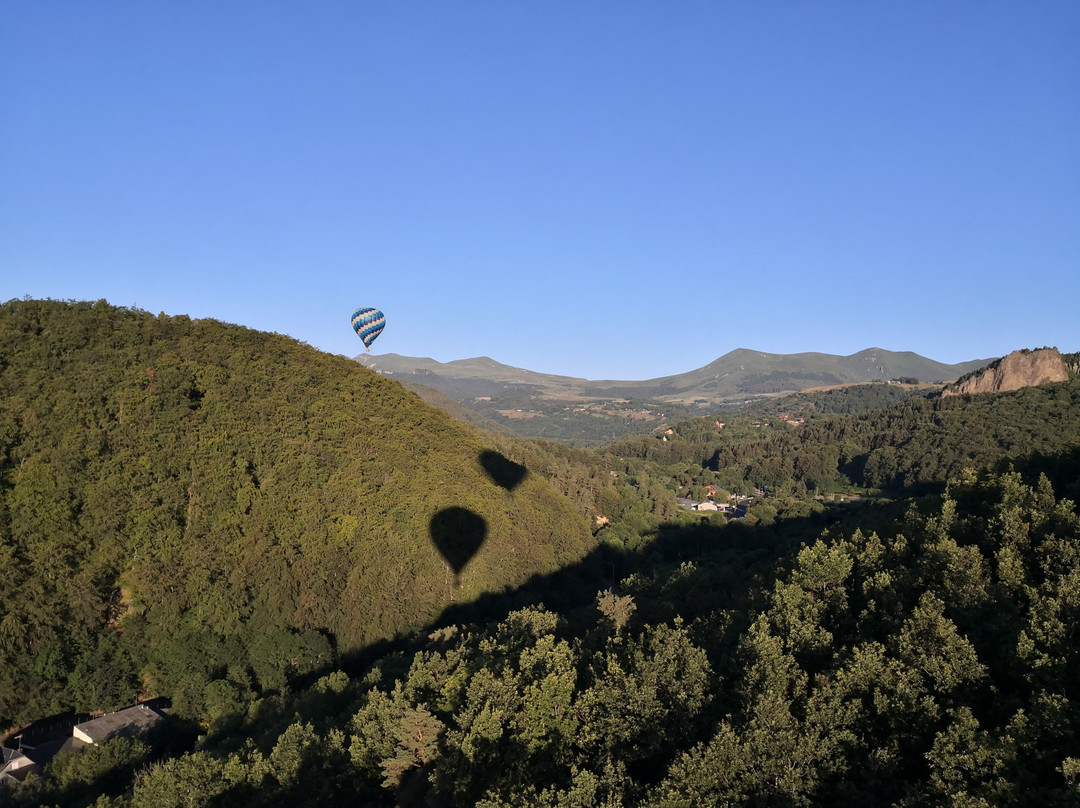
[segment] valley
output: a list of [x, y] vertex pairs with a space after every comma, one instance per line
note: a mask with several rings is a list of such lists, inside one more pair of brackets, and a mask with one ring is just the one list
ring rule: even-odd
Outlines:
[[[449, 417], [461, 403], [429, 386], [433, 407], [394, 378], [282, 337], [224, 323], [91, 303], [21, 300], [0, 305], [0, 705], [10, 744], [26, 721], [67, 711], [110, 713], [155, 696], [169, 705], [152, 732], [94, 742], [31, 765], [5, 745], [0, 797], [4, 804], [144, 808], [176, 805], [605, 806], [882, 804], [1072, 804], [1080, 795], [1080, 698], [1072, 675], [1080, 661], [1080, 360], [1052, 349], [1020, 350], [948, 397], [921, 381], [844, 383], [695, 412], [630, 398], [589, 398], [586, 382], [552, 380], [543, 395], [500, 406], [504, 421], [542, 423], [540, 400], [576, 419], [623, 418], [635, 427], [590, 449], [530, 438]], [[505, 401], [518, 371], [487, 367], [489, 404]], [[1034, 366], [1055, 372], [1005, 392], [971, 392], [1025, 375]]]

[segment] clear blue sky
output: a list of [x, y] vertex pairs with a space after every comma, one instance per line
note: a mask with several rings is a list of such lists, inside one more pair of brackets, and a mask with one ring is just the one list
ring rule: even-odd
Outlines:
[[363, 351], [347, 320], [358, 305], [382, 307], [389, 325], [371, 350], [450, 360], [482, 355], [529, 369], [592, 378], [643, 379], [695, 369], [735, 348], [847, 354], [873, 346], [955, 362], [1046, 344], [1080, 351], [1080, 2], [826, 2], [275, 2], [36, 1], [0, 4], [0, 298], [99, 299], [152, 311], [214, 318], [293, 336], [321, 349], [351, 356]]

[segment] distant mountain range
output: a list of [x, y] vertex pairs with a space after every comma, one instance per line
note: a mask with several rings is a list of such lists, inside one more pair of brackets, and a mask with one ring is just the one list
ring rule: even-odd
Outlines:
[[511, 396], [553, 400], [584, 399], [617, 399], [691, 404], [726, 403], [760, 396], [822, 387], [900, 379], [943, 384], [988, 364], [993, 359], [981, 359], [949, 365], [909, 352], [896, 352], [872, 347], [846, 357], [821, 353], [773, 354], [746, 349], [733, 350], [701, 368], [675, 375], [640, 381], [610, 380], [593, 381], [579, 378], [539, 373], [499, 363], [487, 356], [441, 363], [432, 359], [391, 354], [357, 356], [357, 360], [384, 376], [428, 386], [460, 402]]
[[639, 381], [593, 380], [534, 372], [481, 357], [442, 363], [429, 358], [364, 354], [355, 358], [370, 369], [402, 383], [430, 403], [458, 418], [494, 431], [582, 446], [606, 444], [628, 434], [651, 432], [668, 424], [755, 399], [814, 389], [890, 380], [944, 384], [988, 364], [991, 360], [978, 360], [952, 365], [937, 362], [910, 352], [894, 352], [873, 348], [848, 356], [808, 353], [780, 355], [744, 349], [734, 350], [702, 368], [675, 375]]

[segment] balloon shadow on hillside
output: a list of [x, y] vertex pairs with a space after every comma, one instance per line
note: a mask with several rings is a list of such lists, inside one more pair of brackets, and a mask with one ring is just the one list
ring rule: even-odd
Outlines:
[[[461, 572], [483, 545], [487, 536], [487, 522], [482, 516], [466, 508], [454, 506], [439, 510], [429, 522], [429, 534], [434, 545], [455, 577], [455, 587], [459, 586]], [[512, 461], [497, 451], [485, 450], [479, 454], [479, 463], [493, 483], [511, 492], [523, 481], [527, 474], [527, 467]]]
[[485, 450], [480, 453], [479, 460], [481, 465], [494, 483], [511, 492], [522, 482], [528, 473], [526, 467], [507, 458], [499, 452], [489, 450]]
[[459, 586], [461, 572], [484, 543], [487, 533], [487, 525], [483, 517], [465, 508], [455, 506], [438, 511], [432, 518], [429, 527], [431, 540], [455, 575], [455, 587]]

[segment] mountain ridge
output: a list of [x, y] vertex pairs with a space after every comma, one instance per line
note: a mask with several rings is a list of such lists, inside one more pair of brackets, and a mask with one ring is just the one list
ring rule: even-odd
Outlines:
[[565, 375], [541, 373], [501, 363], [487, 356], [442, 362], [426, 357], [410, 357], [392, 353], [379, 355], [362, 354], [354, 359], [386, 377], [410, 377], [458, 400], [489, 395], [501, 388], [527, 386], [543, 398], [572, 392], [589, 397], [613, 398], [624, 397], [664, 400], [683, 400], [692, 397], [718, 402], [740, 397], [785, 392], [795, 392], [817, 386], [890, 380], [905, 377], [942, 384], [988, 364], [993, 358], [971, 360], [953, 364], [942, 363], [909, 351], [898, 352], [872, 347], [846, 356], [812, 352], [776, 354], [745, 348], [734, 349], [702, 367], [685, 372], [640, 380], [590, 379]]
[[433, 405], [447, 409], [447, 397], [457, 403], [454, 415], [462, 418], [461, 407], [477, 414], [488, 429], [497, 426], [521, 437], [545, 439], [577, 446], [599, 446], [630, 434], [648, 433], [671, 422], [769, 397], [815, 389], [894, 380], [944, 383], [965, 375], [993, 361], [980, 359], [951, 365], [926, 358], [912, 352], [895, 352], [873, 347], [845, 356], [820, 353], [772, 354], [739, 347], [700, 368], [682, 373], [642, 380], [588, 380], [577, 377], [540, 373], [504, 364], [485, 356], [442, 363], [427, 357], [363, 354], [353, 358], [373, 371], [402, 383]]

